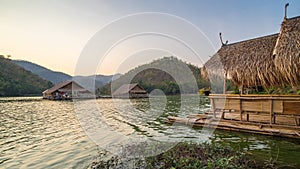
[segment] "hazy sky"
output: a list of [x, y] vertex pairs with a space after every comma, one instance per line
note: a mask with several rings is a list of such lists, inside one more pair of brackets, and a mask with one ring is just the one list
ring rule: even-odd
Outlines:
[[[20, 0], [0, 0], [0, 54], [8, 55], [12, 55], [12, 59], [21, 59], [30, 61], [41, 65], [56, 71], [61, 71], [73, 75], [77, 61], [86, 45], [93, 36], [108, 25], [113, 21], [125, 16], [143, 12], [158, 12], [171, 14], [185, 19], [198, 27], [213, 45], [213, 50], [204, 50], [198, 55], [205, 56], [212, 55], [220, 47], [219, 32], [223, 32], [223, 39], [230, 43], [260, 36], [276, 33], [279, 31], [284, 14], [284, 6], [286, 2], [290, 3], [288, 10], [288, 17], [292, 17], [300, 15], [300, 1], [296, 0], [282, 1], [260, 0], [245, 1], [241, 0], [234, 0], [218, 1], [208, 0], [204, 1], [198, 0], [101, 0], [30, 0], [26, 1]], [[98, 66], [98, 73], [107, 74], [113, 74], [117, 72], [125, 73], [129, 68], [162, 56], [175, 55], [180, 55], [184, 60], [199, 65], [196, 60], [182, 57], [188, 53], [178, 53], [165, 44], [172, 44], [174, 49], [178, 46], [169, 39], [156, 39], [156, 36], [146, 36], [150, 38], [140, 37], [125, 41], [116, 46], [107, 55]], [[182, 32], [187, 38], [189, 33], [187, 29], [180, 29], [175, 26], [173, 31]], [[118, 29], [113, 29], [110, 33], [106, 34], [107, 37], [112, 37], [118, 33]], [[137, 28], [144, 25], [133, 25]], [[162, 44], [166, 46], [156, 49]], [[123, 31], [123, 27], [118, 28]], [[148, 45], [140, 45], [144, 43]]]

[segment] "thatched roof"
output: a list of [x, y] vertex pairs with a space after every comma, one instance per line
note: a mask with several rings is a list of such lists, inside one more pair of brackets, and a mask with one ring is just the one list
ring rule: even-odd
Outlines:
[[231, 78], [236, 85], [241, 86], [241, 85], [248, 86], [270, 86], [281, 78], [276, 74], [276, 70], [275, 65], [273, 61], [272, 55], [273, 51], [278, 35], [277, 33], [272, 35], [266, 36], [248, 40], [222, 46], [221, 49], [206, 62], [202, 70], [202, 74], [206, 77], [210, 77], [217, 74], [222, 75], [226, 74], [230, 78]]
[[124, 84], [114, 92], [113, 93], [112, 95], [114, 96], [118, 95], [122, 95], [127, 94], [132, 90], [134, 89], [136, 91], [140, 93], [147, 93], [139, 84], [135, 83], [133, 84]]
[[[75, 82], [71, 80], [66, 80], [68, 81], [64, 81], [46, 90], [41, 93], [46, 94], [51, 94], [57, 91], [58, 91], [63, 88], [69, 85], [74, 85], [76, 86], [76, 90], [79, 91], [86, 91], [86, 89], [85, 89], [81, 86]], [[71, 89], [72, 91], [72, 88]]]
[[275, 64], [281, 75], [285, 77], [283, 83], [287, 83], [292, 85], [295, 86], [300, 86], [300, 16], [294, 18], [286, 19], [282, 22], [281, 28], [277, 42], [274, 51]]

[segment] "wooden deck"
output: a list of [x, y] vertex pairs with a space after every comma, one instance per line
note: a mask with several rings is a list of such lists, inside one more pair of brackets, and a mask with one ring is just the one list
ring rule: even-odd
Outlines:
[[[209, 96], [212, 108], [211, 108], [213, 113], [219, 112], [223, 113], [222, 114], [221, 118], [223, 118], [224, 114], [232, 112], [239, 112], [241, 121], [249, 121], [250, 116], [254, 114], [269, 114], [269, 124], [276, 124], [276, 118], [280, 116], [290, 117], [294, 119], [295, 124], [299, 126], [300, 110], [300, 95], [241, 95], [243, 96], [237, 95], [213, 95]], [[246, 118], [243, 117], [246, 115]]]
[[236, 95], [210, 95], [211, 111], [206, 114], [191, 115], [185, 118], [175, 117], [168, 117], [167, 123], [181, 123], [198, 127], [200, 127], [207, 124], [218, 129], [230, 130], [253, 133], [285, 137], [300, 138], [300, 100], [300, 96], [296, 95], [242, 95], [244, 96]]

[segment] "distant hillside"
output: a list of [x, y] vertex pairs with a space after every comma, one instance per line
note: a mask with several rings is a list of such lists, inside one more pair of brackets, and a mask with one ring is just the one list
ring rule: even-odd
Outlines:
[[[117, 79], [121, 76], [121, 74], [118, 74], [114, 75], [100, 75], [82, 76], [75, 76], [72, 78], [82, 86], [90, 90], [90, 91], [94, 91], [95, 87], [96, 89], [102, 87], [107, 84], [111, 82], [112, 80], [112, 78]], [[90, 84], [94, 84], [95, 82], [95, 86], [90, 86]]]
[[[111, 81], [113, 77], [116, 79], [121, 76], [120, 74], [112, 75], [103, 75], [79, 76], [75, 76], [73, 77], [67, 74], [61, 72], [53, 71], [49, 69], [34, 63], [28, 61], [18, 60], [13, 60], [11, 61], [15, 63], [27, 70], [39, 76], [44, 79], [51, 81], [52, 83], [57, 84], [63, 81], [70, 80], [73, 78], [83, 86], [85, 86], [90, 82], [95, 80], [95, 87], [97, 88], [101, 87], [105, 85]], [[88, 90], [93, 90], [92, 88], [86, 87], [90, 89]]]
[[44, 79], [48, 80], [55, 84], [60, 83], [60, 82], [72, 79], [72, 76], [69, 75], [64, 73], [60, 72], [53, 71], [37, 64], [31, 62], [20, 60], [13, 60], [11, 61], [27, 70], [39, 76]]
[[53, 85], [50, 81], [45, 80], [34, 74], [29, 71], [26, 70], [13, 62], [13, 61], [0, 56], [0, 96], [14, 96], [35, 95], [41, 95], [42, 92]]
[[[123, 84], [128, 83], [139, 83], [146, 91], [150, 93], [154, 89], [161, 89], [164, 93], [169, 95], [176, 94], [180, 94], [180, 87], [186, 93], [197, 93], [199, 89], [205, 87], [209, 87], [209, 82], [205, 80], [201, 77], [201, 69], [193, 65], [184, 62], [174, 57], [166, 57], [141, 66], [140, 66], [131, 70], [127, 73], [111, 83], [108, 84], [103, 87], [98, 89], [97, 92], [100, 95], [111, 95], [111, 86], [113, 91], [114, 91]], [[171, 72], [172, 74], [178, 78], [176, 83], [174, 78], [167, 72]], [[191, 79], [191, 78], [195, 80], [197, 84], [195, 88]]]

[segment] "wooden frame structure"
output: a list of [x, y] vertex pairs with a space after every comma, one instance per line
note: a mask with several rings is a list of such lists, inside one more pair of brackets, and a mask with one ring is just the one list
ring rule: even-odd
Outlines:
[[257, 114], [260, 113], [265, 113], [269, 114], [270, 125], [276, 124], [276, 116], [284, 116], [294, 118], [297, 126], [300, 125], [300, 95], [238, 95], [232, 94], [224, 95], [218, 94], [214, 94], [209, 96], [211, 104], [211, 109], [215, 118], [217, 112], [221, 112], [221, 118], [224, 119], [225, 113], [238, 112], [240, 116], [240, 121], [245, 121], [243, 118], [243, 115], [246, 114], [246, 121], [250, 121], [249, 120], [249, 116], [253, 113]]

